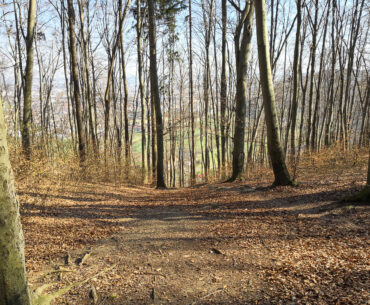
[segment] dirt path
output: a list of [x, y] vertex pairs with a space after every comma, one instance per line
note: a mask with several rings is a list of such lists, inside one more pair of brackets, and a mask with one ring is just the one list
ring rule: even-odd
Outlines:
[[[257, 291], [253, 287], [257, 285], [250, 258], [251, 252], [244, 248], [236, 260], [231, 253], [240, 249], [228, 247], [229, 243], [221, 238], [214, 237], [209, 230], [210, 222], [217, 223], [216, 219], [209, 218], [193, 215], [181, 209], [176, 208], [160, 207], [161, 208], [140, 210], [133, 218], [128, 218], [125, 227], [125, 232], [106, 240], [102, 240], [91, 248], [91, 255], [89, 261], [99, 265], [103, 268], [108, 260], [119, 264], [111, 274], [106, 276], [121, 280], [126, 279], [121, 287], [114, 285], [114, 293], [105, 294], [101, 291], [100, 304], [225, 304], [229, 303], [242, 304], [257, 298]], [[83, 253], [79, 251], [72, 256], [78, 256]], [[69, 304], [73, 304], [73, 298], [69, 297]], [[75, 300], [82, 302], [79, 294]], [[98, 291], [105, 288], [97, 286]]]

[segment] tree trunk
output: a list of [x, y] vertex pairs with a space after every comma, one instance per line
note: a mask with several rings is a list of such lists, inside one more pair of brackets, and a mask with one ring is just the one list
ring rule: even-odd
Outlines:
[[77, 55], [75, 33], [75, 14], [72, 0], [68, 0], [68, 9], [69, 29], [70, 41], [71, 63], [71, 77], [73, 82], [76, 117], [77, 125], [77, 129], [79, 145], [79, 149], [80, 159], [81, 163], [84, 163], [86, 159], [86, 142], [85, 131], [83, 127], [82, 117], [81, 100], [79, 82], [79, 76], [77, 59]]
[[208, 172], [210, 167], [210, 163], [209, 141], [209, 103], [210, 71], [210, 58], [209, 54], [212, 24], [213, 4], [213, 0], [208, 2], [208, 17], [207, 14], [206, 7], [204, 1], [201, 1], [202, 10], [203, 16], [204, 29], [205, 57], [205, 67], [203, 77], [203, 87], [204, 109], [204, 137], [205, 141], [204, 148], [204, 170], [205, 180], [208, 181]]
[[[129, 129], [128, 106], [128, 89], [126, 72], [125, 55], [122, 32], [121, 30], [120, 41], [121, 61], [122, 73], [122, 77], [124, 92], [124, 105], [123, 109], [124, 115], [124, 131], [125, 153], [125, 162], [127, 167], [130, 166], [130, 154], [129, 133]], [[144, 144], [142, 141], [142, 148], [144, 148], [145, 144], [145, 134], [144, 135]], [[122, 14], [120, 11], [120, 18], [122, 18], [121, 14]], [[143, 111], [141, 114], [143, 118]], [[142, 153], [142, 157], [145, 155], [143, 154]], [[142, 161], [142, 163], [144, 159], [142, 158]], [[141, 123], [143, 124], [143, 120], [142, 121]], [[144, 133], [145, 133], [145, 129], [144, 128]], [[143, 104], [142, 102], [141, 107]]]
[[256, 0], [256, 19], [257, 39], [259, 60], [260, 78], [264, 103], [265, 115], [267, 130], [267, 136], [269, 152], [275, 177], [274, 185], [291, 185], [292, 181], [285, 163], [285, 160], [282, 148], [280, 142], [276, 111], [274, 90], [273, 86], [269, 51], [267, 35], [266, 16], [265, 0]]
[[319, 1], [315, 0], [315, 11], [314, 22], [312, 26], [312, 31], [313, 31], [312, 35], [311, 56], [311, 64], [310, 87], [309, 96], [308, 111], [307, 125], [306, 142], [306, 149], [308, 150], [310, 146], [310, 139], [312, 123], [311, 121], [312, 115], [313, 92], [314, 86], [315, 71], [316, 49], [317, 42], [318, 26], [319, 3]]
[[85, 36], [84, 23], [84, 7], [81, 0], [78, 1], [79, 12], [81, 31], [82, 46], [83, 64], [83, 68], [85, 76], [86, 86], [86, 96], [88, 107], [89, 118], [90, 136], [94, 152], [96, 155], [98, 152], [98, 148], [95, 133], [94, 124], [94, 120], [92, 104], [92, 94], [90, 77], [89, 68], [89, 62], [88, 55], [89, 57], [87, 40]]
[[193, 75], [193, 67], [192, 34], [192, 12], [191, 1], [193, 0], [189, 0], [189, 88], [190, 108], [191, 130], [191, 153], [190, 151], [191, 157], [191, 184], [195, 184], [196, 179], [195, 156], [195, 135], [194, 108], [194, 98]]
[[156, 45], [156, 36], [155, 5], [154, 0], [148, 0], [149, 20], [149, 32], [150, 54], [150, 76], [151, 90], [152, 100], [154, 105], [155, 111], [156, 133], [157, 155], [157, 162], [156, 166], [157, 180], [156, 182], [157, 188], [166, 188], [164, 177], [164, 167], [163, 162], [164, 156], [163, 133], [163, 125], [161, 109], [157, 70]]
[[1, 187], [0, 196], [0, 305], [31, 305], [30, 295], [28, 290], [25, 266], [24, 247], [24, 241], [20, 219], [19, 208], [19, 204], [16, 197], [14, 183], [14, 179], [10, 163], [7, 142], [7, 134], [2, 105], [2, 101], [0, 99], [0, 166], [1, 170], [0, 177], [0, 183]]
[[[141, 0], [137, 0], [137, 20], [136, 24], [137, 38], [137, 51], [138, 63], [139, 85], [140, 94], [141, 110], [141, 141], [142, 153], [141, 151], [142, 157], [142, 164], [143, 176], [145, 173], [145, 149], [146, 145], [145, 124], [145, 91], [143, 79], [143, 75], [142, 52], [142, 34], [141, 21], [142, 23], [141, 14]], [[149, 168], [149, 163], [148, 166]]]
[[312, 124], [311, 143], [311, 151], [315, 151], [318, 147], [317, 142], [318, 124], [319, 120], [319, 111], [321, 82], [322, 78], [324, 61], [325, 57], [326, 37], [329, 17], [330, 9], [330, 0], [328, 3], [327, 15], [326, 16], [324, 27], [323, 39], [322, 44], [322, 49], [319, 68], [319, 72], [316, 93], [316, 98]]
[[329, 90], [328, 113], [326, 122], [325, 127], [325, 131], [324, 142], [325, 146], [329, 146], [331, 143], [331, 138], [330, 131], [332, 123], [334, 103], [335, 72], [336, 62], [336, 55], [337, 51], [335, 45], [336, 47], [336, 40], [334, 34], [336, 25], [335, 22], [335, 0], [333, 0], [332, 16], [331, 43], [332, 50], [331, 61], [331, 65]]
[[131, 1], [129, 0], [126, 4], [123, 15], [121, 12], [122, 10], [122, 0], [119, 0], [118, 8], [119, 12], [119, 16], [118, 31], [115, 42], [113, 46], [110, 64], [109, 65], [107, 81], [106, 88], [104, 96], [105, 107], [104, 136], [104, 141], [105, 161], [107, 157], [107, 143], [109, 132], [110, 110], [110, 106], [111, 102], [110, 97], [110, 91], [112, 83], [113, 72], [116, 53], [119, 43], [121, 39], [121, 35], [123, 24], [127, 11], [128, 7]]
[[370, 188], [370, 148], [369, 150], [369, 154], [368, 167], [367, 182], [367, 187]]
[[[232, 170], [232, 177], [227, 181], [231, 182], [238, 178], [243, 172], [245, 155], [244, 150], [245, 127], [246, 113], [247, 89], [247, 67], [250, 53], [252, 33], [253, 23], [253, 19], [254, 3], [249, 4], [246, 1], [246, 6], [242, 13], [242, 17], [237, 26], [234, 39], [235, 45], [236, 64], [237, 76], [236, 93], [235, 120], [233, 148]], [[241, 33], [243, 30], [241, 41], [240, 40]]]
[[25, 157], [29, 160], [31, 156], [30, 137], [31, 114], [32, 112], [31, 105], [32, 93], [33, 71], [33, 67], [34, 55], [33, 48], [34, 34], [35, 22], [36, 0], [29, 0], [28, 19], [27, 31], [26, 44], [26, 48], [27, 56], [25, 76], [24, 87], [24, 104], [23, 111], [22, 134], [22, 146]]
[[225, 169], [226, 155], [226, 137], [225, 133], [226, 125], [226, 116], [227, 94], [227, 90], [226, 67], [226, 33], [227, 27], [226, 29], [227, 17], [227, 9], [226, 0], [222, 0], [222, 56], [221, 79], [221, 90], [220, 94], [221, 102], [220, 108], [221, 114], [221, 159], [222, 173]]
[[295, 153], [296, 126], [296, 122], [298, 103], [298, 96], [299, 74], [299, 50], [300, 42], [301, 20], [301, 0], [296, 0], [297, 12], [297, 24], [295, 44], [294, 52], [293, 69], [293, 98], [292, 102], [291, 123], [291, 154], [292, 160], [294, 160], [296, 151]]

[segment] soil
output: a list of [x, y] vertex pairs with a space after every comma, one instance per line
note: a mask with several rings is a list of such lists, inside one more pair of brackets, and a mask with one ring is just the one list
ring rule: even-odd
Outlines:
[[[26, 243], [26, 262], [31, 287], [35, 289], [46, 283], [53, 283], [49, 291], [54, 291], [82, 280], [89, 279], [54, 301], [54, 304], [284, 304], [369, 304], [370, 270], [369, 232], [370, 226], [370, 206], [356, 206], [340, 199], [361, 189], [365, 168], [340, 175], [306, 175], [298, 187], [286, 187], [268, 188], [269, 182], [253, 181], [247, 183], [215, 184], [169, 190], [157, 190], [147, 187], [82, 182], [72, 183], [50, 181], [32, 188], [24, 183], [18, 185]], [[89, 254], [81, 265], [75, 262], [87, 253]], [[67, 252], [70, 256], [69, 265], [64, 264]], [[92, 291], [96, 291], [95, 301]]]

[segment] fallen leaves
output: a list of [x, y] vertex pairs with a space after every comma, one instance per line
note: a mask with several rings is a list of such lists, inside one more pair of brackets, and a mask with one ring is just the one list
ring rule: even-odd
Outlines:
[[[129, 187], [104, 184], [61, 182], [62, 186], [52, 187], [47, 182], [31, 188], [27, 183], [19, 185], [23, 227], [25, 232], [27, 268], [31, 275], [36, 275], [47, 266], [60, 262], [64, 265], [64, 256], [70, 252], [68, 268], [74, 268], [75, 272], [64, 272], [59, 281], [63, 283], [81, 281], [109, 265], [117, 264], [117, 269], [93, 279], [89, 285], [73, 289], [59, 304], [75, 303], [90, 304], [89, 291], [94, 287], [99, 299], [105, 299], [110, 304], [121, 304], [123, 297], [132, 297], [132, 304], [147, 304], [153, 291], [154, 299], [168, 303], [183, 303], [193, 297], [187, 304], [216, 301], [237, 304], [253, 303], [286, 304], [366, 304], [369, 299], [370, 276], [369, 207], [344, 206], [336, 201], [344, 195], [361, 188], [361, 183], [355, 184], [351, 174], [318, 177], [310, 173], [297, 188], [260, 188], [252, 181], [246, 186], [234, 184], [203, 186], [196, 189], [189, 188], [176, 190], [154, 190], [143, 187]], [[140, 228], [141, 220], [153, 221], [153, 227], [147, 227], [149, 240], [130, 240]], [[93, 252], [84, 259], [87, 248], [99, 245], [102, 241], [109, 240], [112, 245], [108, 252], [97, 256]], [[165, 230], [165, 236], [159, 237], [156, 230], [159, 221], [170, 224], [185, 223], [187, 229]], [[128, 240], [130, 246], [122, 258], [123, 248]], [[80, 258], [80, 267], [72, 263], [76, 257]], [[56, 279], [57, 274], [49, 273], [49, 277]], [[184, 212], [179, 217], [173, 210]]]

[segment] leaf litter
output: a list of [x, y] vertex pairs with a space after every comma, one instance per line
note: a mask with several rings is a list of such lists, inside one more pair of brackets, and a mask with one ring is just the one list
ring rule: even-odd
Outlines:
[[[18, 184], [22, 220], [26, 243], [26, 263], [31, 287], [35, 289], [46, 284], [52, 284], [50, 290], [56, 290], [91, 277], [81, 286], [72, 288], [69, 292], [55, 300], [54, 304], [315, 304], [369, 304], [370, 271], [369, 222], [369, 207], [343, 204], [340, 199], [361, 189], [362, 185], [357, 175], [365, 176], [365, 167], [356, 167], [339, 176], [334, 173], [323, 175], [311, 173], [301, 177], [300, 186], [293, 188], [286, 187], [266, 188], [271, 181], [248, 181], [247, 188], [244, 183], [215, 184], [171, 190], [154, 190], [148, 187], [135, 187], [122, 185], [48, 180], [33, 186], [21, 180]], [[70, 265], [65, 265], [66, 255]], [[115, 266], [107, 272], [100, 271]]]

